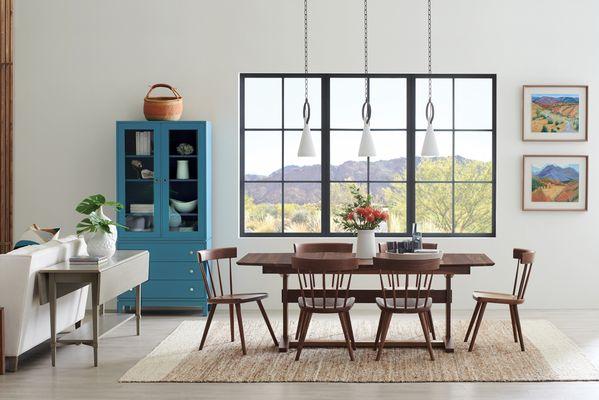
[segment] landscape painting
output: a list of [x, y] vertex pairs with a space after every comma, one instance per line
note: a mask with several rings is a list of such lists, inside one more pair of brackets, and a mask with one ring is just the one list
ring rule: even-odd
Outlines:
[[579, 195], [579, 165], [574, 163], [570, 164], [556, 164], [552, 163], [548, 164], [543, 163], [537, 164], [532, 163], [531, 167], [532, 171], [531, 194], [531, 200], [534, 202], [571, 202], [578, 201]]
[[524, 156], [524, 171], [523, 206], [525, 210], [586, 210], [587, 174], [588, 160], [587, 156], [534, 156]]
[[528, 141], [587, 141], [587, 121], [587, 86], [524, 86], [523, 110], [523, 140]]
[[568, 94], [564, 95], [558, 94], [533, 94], [531, 97], [531, 117], [532, 115], [531, 126], [532, 132], [550, 132], [554, 133], [565, 132], [578, 132], [579, 128], [579, 112], [580, 100], [578, 94]]

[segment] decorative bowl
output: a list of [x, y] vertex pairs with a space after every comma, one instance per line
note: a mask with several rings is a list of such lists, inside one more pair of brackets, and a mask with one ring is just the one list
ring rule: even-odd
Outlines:
[[174, 199], [170, 198], [171, 203], [176, 210], [181, 213], [189, 213], [195, 210], [196, 209], [198, 200], [194, 200], [186, 202], [181, 201]]

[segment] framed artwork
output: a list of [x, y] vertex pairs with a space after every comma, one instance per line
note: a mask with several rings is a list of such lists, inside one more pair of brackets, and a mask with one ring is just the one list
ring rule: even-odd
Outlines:
[[523, 90], [523, 130], [522, 137], [523, 141], [545, 141], [549, 142], [570, 141], [588, 141], [588, 124], [587, 120], [588, 108], [588, 86], [577, 85], [565, 86], [532, 86], [524, 85]]
[[524, 155], [523, 160], [523, 211], [586, 211], [588, 207], [588, 156], [584, 155]]

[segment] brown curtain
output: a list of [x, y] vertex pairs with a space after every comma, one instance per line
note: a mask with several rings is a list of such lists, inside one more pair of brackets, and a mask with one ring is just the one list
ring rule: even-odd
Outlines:
[[13, 0], [0, 0], [0, 62], [1, 66], [0, 75], [0, 254], [10, 251], [12, 244], [12, 159], [13, 97]]

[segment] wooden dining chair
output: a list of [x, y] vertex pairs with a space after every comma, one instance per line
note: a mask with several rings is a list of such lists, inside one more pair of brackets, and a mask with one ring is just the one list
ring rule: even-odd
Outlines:
[[376, 361], [380, 360], [393, 314], [417, 314], [419, 318], [431, 360], [434, 360], [431, 341], [428, 314], [433, 301], [430, 294], [433, 277], [433, 272], [439, 269], [440, 258], [419, 260], [410, 260], [385, 257], [381, 255], [373, 258], [373, 265], [379, 272], [382, 293], [382, 297], [376, 298], [376, 303], [381, 311], [374, 347], [377, 352]]
[[300, 289], [300, 295], [298, 302], [302, 316], [300, 320], [301, 327], [295, 360], [299, 360], [304, 345], [311, 320], [313, 314], [327, 314], [334, 313], [338, 314], [350, 358], [354, 362], [355, 343], [349, 312], [355, 302], [355, 298], [349, 296], [352, 274], [358, 267], [360, 261], [354, 256], [340, 254], [336, 256], [324, 258], [319, 258], [315, 255], [311, 257], [306, 253], [292, 257], [292, 266], [297, 272]]
[[[431, 335], [433, 340], [436, 340], [436, 335], [434, 327], [433, 319], [431, 310], [429, 309], [425, 316], [428, 318], [428, 327], [429, 325]], [[422, 249], [436, 250], [438, 247], [438, 243], [422, 243]], [[385, 242], [378, 243], [379, 253], [386, 253], [388, 249], [387, 243]], [[390, 279], [389, 279], [387, 290], [389, 290], [391, 285]]]
[[352, 253], [353, 249], [353, 243], [340, 243], [322, 242], [320, 243], [294, 243], [294, 253], [298, 254], [305, 253], [330, 252], [339, 253]]
[[[294, 254], [313, 253], [325, 252], [340, 253], [353, 253], [353, 243], [327, 242], [317, 242], [315, 243], [294, 243]], [[302, 326], [301, 325], [301, 321], [303, 321], [303, 312], [300, 308], [300, 314], [295, 335], [295, 340], [298, 340]], [[351, 319], [350, 324], [351, 326]]]
[[464, 342], [467, 342], [473, 327], [474, 326], [474, 330], [468, 351], [472, 351], [485, 310], [488, 303], [501, 304], [506, 304], [509, 308], [512, 326], [514, 341], [520, 344], [521, 351], [525, 351], [525, 347], [523, 338], [521, 325], [518, 310], [518, 305], [524, 303], [524, 297], [528, 284], [535, 256], [535, 251], [516, 248], [513, 251], [513, 257], [516, 261], [516, 271], [512, 293], [505, 293], [478, 291], [473, 291], [473, 297], [476, 301], [476, 305], [465, 337]]
[[[233, 293], [233, 280], [232, 259], [237, 257], [237, 248], [231, 247], [229, 248], [220, 248], [198, 251], [198, 260], [203, 281], [208, 298], [207, 303], [211, 306], [204, 330], [199, 350], [202, 350], [205, 343], [212, 319], [218, 305], [221, 304], [230, 306], [229, 307], [231, 342], [234, 342], [234, 315], [233, 308], [236, 310], [239, 332], [243, 355], [247, 354], [246, 349], [241, 310], [241, 304], [251, 302], [256, 302], [260, 310], [272, 338], [275, 346], [279, 345], [262, 302], [262, 300], [268, 297], [268, 293]], [[227, 295], [226, 285], [227, 281], [223, 286], [223, 280], [224, 270], [221, 275], [221, 268], [220, 261], [228, 259], [228, 277], [229, 289]], [[217, 285], [215, 285], [215, 278], [218, 277]], [[216, 269], [216, 275], [212, 272]], [[216, 268], [212, 268], [215, 263]]]

